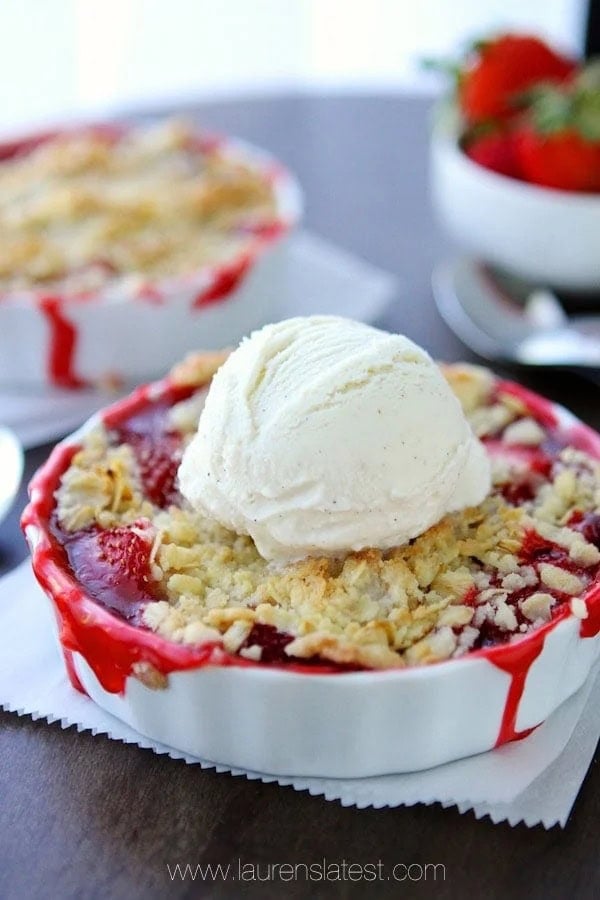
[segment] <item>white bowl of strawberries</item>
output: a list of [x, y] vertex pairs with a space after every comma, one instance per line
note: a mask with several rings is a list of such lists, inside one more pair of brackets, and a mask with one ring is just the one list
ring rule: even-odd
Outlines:
[[431, 194], [440, 223], [459, 244], [484, 261], [534, 283], [561, 290], [592, 293], [600, 291], [600, 79], [595, 65], [585, 68], [553, 51], [537, 38], [518, 35], [505, 35], [478, 46], [458, 73], [456, 96], [438, 110], [431, 145]]

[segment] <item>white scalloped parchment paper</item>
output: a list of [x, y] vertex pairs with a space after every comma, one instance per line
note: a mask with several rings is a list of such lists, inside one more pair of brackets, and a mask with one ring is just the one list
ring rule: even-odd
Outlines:
[[489, 815], [493, 822], [524, 823], [529, 827], [542, 823], [547, 829], [557, 824], [565, 825], [588, 768], [600, 736], [600, 679], [595, 671], [584, 687], [528, 738], [493, 751], [422, 772], [357, 779], [285, 778], [225, 767], [206, 760], [197, 759], [146, 738], [96, 706], [90, 699], [74, 690], [67, 679], [60, 654], [56, 648], [48, 605], [26, 561], [0, 581], [0, 632], [4, 641], [0, 660], [0, 705], [7, 711], [60, 723], [63, 728], [73, 727], [144, 748], [206, 768], [291, 787], [359, 808], [439, 803], [446, 807], [456, 805], [461, 813], [472, 809], [477, 818]]

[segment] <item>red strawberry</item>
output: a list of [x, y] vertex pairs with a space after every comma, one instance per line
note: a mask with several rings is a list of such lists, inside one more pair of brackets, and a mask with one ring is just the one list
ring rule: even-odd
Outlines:
[[525, 180], [544, 186], [568, 191], [587, 192], [600, 192], [600, 146], [584, 139], [574, 130], [565, 130], [552, 135], [541, 135], [532, 129], [522, 130], [518, 137], [518, 155]]
[[465, 141], [465, 152], [473, 161], [490, 170], [504, 175], [516, 178], [520, 177], [520, 172], [512, 134], [497, 132], [474, 137]]
[[584, 88], [575, 86], [571, 89], [541, 88], [533, 92], [527, 112], [521, 125], [515, 135], [515, 147], [524, 179], [536, 184], [569, 191], [590, 192], [600, 191], [600, 88]]
[[542, 82], [561, 83], [570, 77], [576, 69], [575, 62], [555, 52], [540, 39], [530, 35], [505, 34], [481, 45], [477, 50], [473, 63], [462, 71], [459, 80], [459, 101], [464, 116], [468, 123], [473, 124], [496, 119], [509, 119], [518, 111], [517, 102], [518, 95], [533, 85]]
[[117, 611], [126, 618], [134, 621], [138, 620], [140, 608], [153, 599], [153, 583], [150, 567], [150, 556], [154, 534], [153, 529], [149, 522], [141, 521], [130, 527], [117, 527], [105, 530], [94, 529], [77, 533], [67, 542], [66, 546], [71, 566], [93, 597], [106, 606]]

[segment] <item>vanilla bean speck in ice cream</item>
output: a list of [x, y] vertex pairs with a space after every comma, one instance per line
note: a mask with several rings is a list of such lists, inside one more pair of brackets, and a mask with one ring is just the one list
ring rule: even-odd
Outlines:
[[446, 514], [481, 502], [490, 489], [490, 465], [484, 449], [471, 431], [458, 401], [431, 356], [407, 338], [335, 316], [297, 317], [264, 327], [244, 340], [217, 372], [210, 387], [197, 432], [185, 452], [179, 471], [180, 490], [193, 507], [238, 533], [251, 535], [262, 557], [283, 563], [314, 555], [336, 555], [369, 547], [385, 549], [406, 543], [442, 519]]

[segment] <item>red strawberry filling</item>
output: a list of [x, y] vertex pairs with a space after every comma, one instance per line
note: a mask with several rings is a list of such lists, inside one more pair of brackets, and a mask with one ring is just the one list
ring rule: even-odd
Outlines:
[[140, 625], [142, 607], [154, 600], [154, 584], [151, 574], [150, 559], [153, 537], [153, 530], [149, 523], [141, 522], [132, 527], [121, 527], [105, 530], [95, 528], [77, 532], [68, 536], [62, 535], [69, 562], [90, 595], [105, 606], [117, 612], [127, 620]]
[[[288, 644], [292, 642], [293, 636], [279, 631], [273, 626], [262, 624], [254, 624], [247, 638], [242, 647], [246, 649], [257, 646], [261, 648], [261, 663], [287, 665], [293, 664], [294, 660], [286, 654], [285, 649]], [[336, 671], [359, 671], [361, 667], [354, 665], [336, 663], [334, 664], [318, 656], [303, 660], [305, 666], [320, 666], [324, 664], [334, 667]]]
[[148, 411], [135, 415], [120, 427], [116, 429], [116, 436], [119, 443], [127, 443], [132, 447], [139, 469], [139, 473], [146, 496], [152, 503], [161, 508], [180, 503], [181, 499], [176, 483], [177, 475], [183, 449], [180, 433], [165, 429], [166, 406], [154, 406]]
[[279, 631], [273, 626], [261, 624], [254, 624], [243, 646], [245, 649], [254, 646], [258, 646], [262, 648], [261, 661], [269, 663], [280, 663], [289, 661], [289, 657], [285, 653], [285, 647], [293, 640], [292, 636]]
[[138, 464], [140, 475], [146, 496], [152, 503], [161, 508], [180, 502], [180, 496], [176, 484], [177, 474], [182, 452], [181, 441], [178, 435], [171, 433], [165, 433], [156, 443], [149, 435], [130, 435], [127, 440], [134, 452]]

